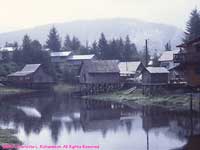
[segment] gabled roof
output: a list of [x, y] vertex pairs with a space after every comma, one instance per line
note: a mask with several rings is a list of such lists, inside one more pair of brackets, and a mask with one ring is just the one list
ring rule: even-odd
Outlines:
[[169, 73], [169, 72], [166, 68], [162, 67], [147, 67], [146, 70], [150, 73]]
[[67, 57], [73, 52], [71, 51], [63, 51], [61, 52], [51, 52], [50, 55], [52, 57]]
[[119, 73], [120, 71], [118, 65], [119, 61], [117, 60], [90, 60], [92, 61], [88, 61], [84, 62], [83, 68], [84, 67], [85, 67], [89, 73]]
[[135, 74], [137, 70], [141, 63], [140, 61], [136, 61], [134, 62], [121, 62], [118, 64], [120, 71], [121, 74]]
[[162, 61], [173, 61], [173, 55], [178, 53], [181, 51], [179, 50], [175, 50], [171, 51], [167, 51], [163, 52], [160, 58], [159, 59], [160, 63]]
[[4, 47], [0, 48], [1, 53], [3, 51], [7, 51], [11, 52], [15, 50], [13, 47]]
[[68, 60], [88, 60], [93, 59], [95, 55], [93, 54], [89, 55], [73, 55], [68, 58]]
[[29, 64], [25, 65], [25, 67], [20, 71], [18, 71], [7, 76], [25, 76], [33, 73], [42, 65], [40, 64]]

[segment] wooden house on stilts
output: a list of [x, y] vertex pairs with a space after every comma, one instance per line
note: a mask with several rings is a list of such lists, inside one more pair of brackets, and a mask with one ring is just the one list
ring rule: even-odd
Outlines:
[[184, 78], [189, 86], [192, 87], [200, 87], [200, 37], [195, 39], [188, 41], [182, 44], [177, 46], [178, 47], [180, 48], [180, 52], [179, 53], [174, 55], [174, 59], [175, 63], [179, 63], [179, 66], [176, 67], [176, 70], [183, 73], [184, 77]]
[[93, 94], [102, 92], [106, 92], [111, 91], [115, 89], [119, 89], [120, 87], [120, 72], [118, 66], [118, 60], [93, 60], [89, 61], [85, 61], [81, 69], [80, 76], [81, 91], [84, 92], [86, 93], [84, 94]]

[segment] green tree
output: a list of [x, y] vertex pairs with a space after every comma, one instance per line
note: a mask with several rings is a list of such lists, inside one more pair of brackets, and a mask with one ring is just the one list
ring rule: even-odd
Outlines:
[[187, 23], [186, 32], [187, 30], [185, 37], [184, 41], [185, 39], [185, 41], [194, 39], [198, 37], [200, 37], [200, 15], [197, 9], [195, 8], [196, 9], [192, 10], [189, 21]]
[[31, 40], [29, 36], [27, 35], [25, 35], [23, 39], [22, 46], [22, 63], [26, 64], [31, 63], [32, 58], [31, 51]]
[[74, 36], [73, 37], [71, 43], [71, 48], [74, 52], [79, 53], [80, 52], [81, 44], [78, 38]]
[[171, 51], [172, 50], [170, 41], [166, 43], [165, 47], [165, 51]]
[[106, 59], [110, 56], [107, 55], [109, 46], [104, 34], [102, 33], [101, 32], [101, 36], [98, 42], [98, 46], [100, 54], [100, 58], [102, 59]]
[[52, 51], [57, 52], [61, 50], [61, 42], [60, 37], [55, 27], [54, 27], [52, 28], [51, 28], [49, 33], [48, 38], [46, 42], [46, 47], [50, 49]]
[[66, 35], [64, 42], [63, 49], [63, 50], [67, 51], [71, 51], [72, 49], [72, 42], [69, 35]]

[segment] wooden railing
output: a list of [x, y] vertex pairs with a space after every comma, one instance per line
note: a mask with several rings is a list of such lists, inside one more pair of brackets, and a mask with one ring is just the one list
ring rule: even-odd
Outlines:
[[177, 63], [192, 63], [190, 64], [196, 63], [200, 63], [200, 53], [177, 53], [179, 54], [174, 54], [174, 62]]

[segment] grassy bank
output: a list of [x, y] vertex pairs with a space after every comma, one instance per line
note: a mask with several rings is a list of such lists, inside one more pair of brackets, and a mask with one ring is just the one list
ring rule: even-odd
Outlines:
[[17, 140], [19, 139], [15, 136], [13, 135], [17, 133], [17, 131], [12, 129], [0, 129], [0, 145], [7, 144], [22, 144], [20, 140]]
[[[142, 90], [136, 90], [133, 92], [129, 93], [128, 90], [123, 90], [125, 91], [120, 91], [111, 93], [101, 94], [89, 96], [83, 96], [84, 99], [104, 100], [109, 101], [115, 101], [123, 103], [130, 106], [133, 106], [137, 104], [140, 105], [151, 105], [163, 107], [173, 110], [175, 109], [178, 110], [189, 110], [190, 106], [190, 96], [187, 94], [166, 94], [154, 96], [145, 96], [142, 94]], [[193, 106], [194, 110], [199, 111], [199, 98], [197, 97], [193, 97]]]
[[21, 94], [29, 93], [34, 92], [34, 90], [28, 89], [17, 88], [11, 87], [3, 86], [1, 87], [0, 88], [0, 96], [10, 95]]
[[53, 87], [53, 90], [57, 93], [71, 93], [79, 91], [79, 85], [75, 85], [64, 83], [60, 83], [56, 85]]

